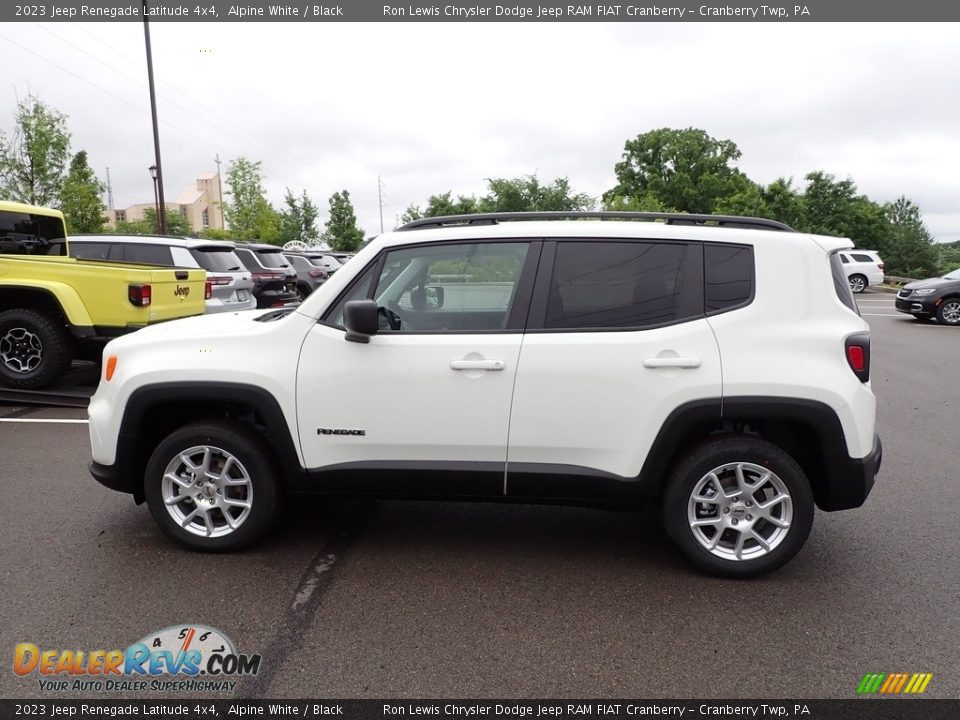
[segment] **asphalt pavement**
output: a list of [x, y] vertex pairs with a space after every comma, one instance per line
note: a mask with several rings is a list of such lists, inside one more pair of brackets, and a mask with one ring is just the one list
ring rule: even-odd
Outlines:
[[84, 410], [0, 407], [0, 654], [0, 697], [46, 697], [34, 675], [22, 678], [11, 672], [14, 644], [27, 641], [46, 649], [121, 649], [156, 629], [197, 622], [222, 630], [242, 652], [263, 654], [263, 671], [237, 686], [238, 697], [719, 697], [753, 699], [784, 697], [851, 697], [866, 672], [933, 672], [926, 697], [960, 698], [960, 575], [956, 436], [960, 399], [956, 379], [960, 330], [915, 321], [894, 311], [892, 295], [870, 292], [857, 297], [873, 336], [873, 381], [885, 454], [879, 481], [864, 508], [838, 513], [818, 512], [808, 544], [787, 567], [756, 582], [720, 580], [699, 575], [663, 536], [654, 513], [627, 514], [575, 508], [402, 502], [335, 503], [313, 498], [290, 505], [277, 531], [254, 549], [233, 555], [194, 554], [171, 544], [156, 528], [146, 508], [97, 484], [86, 472], [89, 450]]

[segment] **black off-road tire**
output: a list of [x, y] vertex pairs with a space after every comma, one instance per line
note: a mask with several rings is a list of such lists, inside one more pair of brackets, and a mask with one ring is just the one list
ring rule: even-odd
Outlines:
[[[793, 458], [774, 444], [758, 438], [739, 435], [729, 435], [708, 441], [696, 448], [674, 468], [664, 494], [661, 511], [666, 532], [696, 567], [710, 574], [730, 578], [752, 578], [761, 576], [780, 568], [798, 553], [810, 533], [814, 514], [814, 501], [809, 482], [800, 466]], [[783, 538], [766, 553], [757, 557], [739, 559], [718, 556], [698, 541], [689, 516], [691, 499], [695, 489], [711, 471], [737, 463], [745, 463], [771, 471], [787, 490], [792, 508], [792, 516]], [[747, 524], [726, 530], [726, 537], [735, 538]], [[750, 511], [740, 503], [727, 518]], [[722, 510], [717, 506], [716, 516], [721, 516]], [[764, 528], [753, 521], [752, 527]]]
[[[74, 352], [74, 344], [70, 333], [58, 318], [29, 309], [12, 309], [0, 313], [0, 382], [10, 387], [27, 390], [40, 389], [49, 385], [61, 377], [70, 366]], [[22, 342], [30, 345], [26, 353], [39, 353], [39, 362], [34, 366], [21, 355]]]

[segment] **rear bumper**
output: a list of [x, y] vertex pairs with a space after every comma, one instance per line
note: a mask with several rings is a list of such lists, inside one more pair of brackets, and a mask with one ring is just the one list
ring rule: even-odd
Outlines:
[[829, 474], [829, 480], [818, 495], [817, 504], [820, 509], [826, 511], [835, 511], [855, 508], [863, 505], [873, 487], [882, 462], [882, 444], [879, 434], [875, 434], [873, 450], [864, 458], [846, 458], [836, 461]]

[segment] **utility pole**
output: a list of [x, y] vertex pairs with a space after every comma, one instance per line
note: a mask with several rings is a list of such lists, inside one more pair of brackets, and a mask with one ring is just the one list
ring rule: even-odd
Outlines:
[[114, 202], [112, 190], [112, 186], [110, 174], [110, 169], [108, 166], [106, 169], [107, 187], [108, 209], [112, 211], [114, 210]]
[[225, 229], [225, 222], [223, 210], [223, 206], [224, 202], [223, 199], [221, 175], [221, 171], [220, 169], [221, 163], [218, 152], [215, 157], [215, 162], [217, 166], [218, 192], [219, 199], [218, 204], [218, 211], [220, 215], [220, 229]]
[[383, 218], [383, 206], [382, 187], [381, 178], [379, 174], [377, 179], [378, 183], [378, 194], [379, 202], [380, 224], [380, 232], [382, 235], [384, 231]]
[[166, 235], [166, 212], [164, 196], [160, 146], [158, 127], [156, 99], [152, 59], [152, 53], [149, 26], [147, 0], [142, 0], [146, 57], [147, 61], [148, 79], [152, 118], [155, 153], [156, 179], [158, 211], [158, 230], [161, 235]]

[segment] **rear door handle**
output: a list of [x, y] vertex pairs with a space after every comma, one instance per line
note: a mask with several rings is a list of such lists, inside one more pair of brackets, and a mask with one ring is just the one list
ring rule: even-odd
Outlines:
[[702, 361], [698, 358], [686, 357], [656, 357], [643, 360], [643, 366], [647, 368], [695, 368], [700, 367]]
[[451, 369], [459, 371], [464, 370], [481, 370], [500, 371], [505, 369], [506, 363], [502, 360], [455, 360], [450, 362]]

